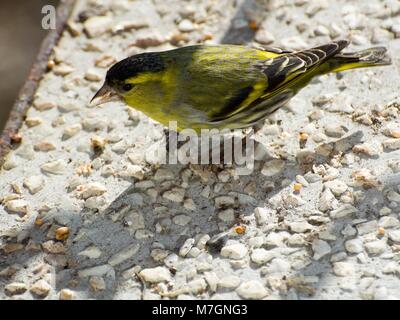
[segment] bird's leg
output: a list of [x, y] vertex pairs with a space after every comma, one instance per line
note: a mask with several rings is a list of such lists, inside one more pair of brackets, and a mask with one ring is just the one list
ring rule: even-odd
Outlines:
[[261, 124], [257, 124], [253, 126], [251, 131], [246, 135], [242, 138], [242, 150], [245, 150], [247, 146], [247, 140], [255, 136], [256, 133], [261, 130], [263, 125]]
[[[246, 150], [247, 146], [247, 140], [253, 138], [251, 137], [261, 129], [262, 125], [260, 127], [254, 127], [252, 131], [248, 134], [243, 137], [240, 141], [236, 143], [234, 137], [232, 137], [225, 142], [224, 135], [219, 137], [223, 139], [219, 145], [219, 158], [215, 156], [213, 157], [213, 152], [215, 152], [215, 148], [210, 143], [209, 157], [209, 161], [210, 165], [214, 159], [214, 164], [229, 165], [233, 164], [235, 157], [235, 144], [238, 144], [240, 149], [242, 153]], [[229, 152], [230, 154], [225, 153]], [[228, 145], [225, 144], [228, 143]]]
[[185, 144], [188, 140], [188, 139], [185, 140], [179, 139], [179, 132], [168, 130], [170, 129], [164, 128], [163, 130], [166, 137], [166, 149], [169, 154], [170, 148], [170, 146], [176, 146], [176, 150], [177, 150]]

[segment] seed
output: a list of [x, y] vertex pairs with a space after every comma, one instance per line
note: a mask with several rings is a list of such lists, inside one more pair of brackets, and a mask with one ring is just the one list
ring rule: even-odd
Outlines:
[[384, 236], [385, 234], [385, 229], [381, 227], [379, 227], [378, 230], [378, 235], [380, 236]]
[[253, 20], [248, 23], [248, 27], [253, 30], [258, 30], [259, 26], [258, 26], [257, 22], [256, 22]]
[[308, 134], [304, 132], [300, 132], [299, 137], [299, 139], [303, 141], [308, 139], [309, 135]]
[[69, 235], [69, 228], [67, 227], [59, 227], [55, 232], [56, 236], [56, 240], [62, 241], [67, 239]]
[[307, 142], [309, 136], [308, 134], [304, 132], [300, 132], [299, 136], [299, 140], [300, 148], [303, 149], [304, 149]]
[[298, 183], [295, 183], [293, 187], [293, 188], [295, 192], [299, 192], [302, 188], [302, 184]]
[[40, 218], [36, 218], [35, 221], [35, 225], [40, 226], [44, 224], [44, 220]]
[[47, 63], [47, 65], [48, 69], [52, 69], [56, 64], [54, 60], [49, 60]]
[[238, 234], [244, 234], [246, 231], [246, 226], [238, 226], [236, 227], [235, 228], [235, 232]]

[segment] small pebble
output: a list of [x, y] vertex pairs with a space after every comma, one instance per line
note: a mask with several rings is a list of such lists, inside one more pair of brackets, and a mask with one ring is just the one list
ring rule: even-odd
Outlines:
[[140, 247], [139, 244], [135, 243], [131, 245], [130, 245], [113, 255], [108, 261], [109, 264], [114, 267], [115, 266], [120, 264], [133, 257], [138, 251]]
[[391, 150], [396, 150], [400, 149], [400, 138], [392, 138], [394, 139], [389, 139], [382, 142], [382, 144], [383, 148]]
[[325, 189], [325, 191], [323, 191], [319, 199], [318, 205], [318, 209], [323, 212], [334, 209], [337, 205], [337, 201], [334, 196], [330, 190], [331, 189]]
[[49, 293], [51, 289], [51, 288], [50, 284], [46, 281], [42, 279], [43, 280], [39, 280], [32, 285], [29, 291], [41, 297], [46, 297]]
[[82, 128], [82, 125], [80, 124], [76, 124], [71, 126], [70, 126], [66, 128], [63, 130], [62, 139], [65, 140], [70, 138], [77, 134]]
[[139, 272], [139, 276], [143, 278], [144, 281], [152, 283], [167, 282], [171, 280], [171, 276], [169, 270], [164, 267], [154, 267], [156, 268], [151, 268], [143, 269], [143, 270]]
[[229, 245], [223, 247], [221, 251], [221, 256], [226, 257], [232, 259], [238, 260], [243, 258], [247, 255], [248, 251], [246, 247], [242, 244], [238, 243], [237, 244], [233, 244]]
[[392, 230], [388, 232], [388, 236], [390, 240], [396, 243], [400, 243], [400, 230]]
[[185, 189], [179, 188], [174, 188], [170, 190], [163, 193], [162, 197], [173, 202], [175, 202], [179, 203], [183, 202], [185, 194]]
[[258, 300], [263, 298], [267, 296], [268, 292], [264, 286], [258, 281], [254, 280], [250, 280], [250, 281], [243, 282], [236, 290], [237, 294], [243, 298], [246, 299], [254, 299]]
[[105, 54], [103, 55], [102, 55], [98, 58], [95, 61], [95, 65], [100, 68], [108, 68], [116, 62], [116, 59], [112, 56]]
[[140, 33], [142, 34], [137, 35], [136, 40], [130, 45], [142, 48], [144, 48], [151, 47], [160, 45], [164, 43], [168, 40], [165, 36], [161, 35], [158, 31], [150, 29], [151, 30], [144, 33]]
[[261, 171], [261, 173], [265, 176], [269, 177], [274, 176], [280, 173], [281, 173], [285, 166], [285, 162], [282, 160], [275, 159], [273, 160], [267, 161], [264, 165]]
[[25, 122], [27, 125], [27, 126], [31, 128], [39, 125], [42, 124], [43, 120], [41, 118], [35, 117], [30, 117], [26, 119]]
[[112, 18], [108, 16], [95, 16], [88, 19], [84, 22], [84, 29], [87, 34], [90, 38], [94, 38], [100, 36], [109, 30], [110, 30], [112, 23]]
[[66, 164], [65, 164], [64, 160], [60, 159], [59, 160], [51, 161], [42, 165], [40, 167], [43, 172], [56, 175], [60, 175], [63, 174], [66, 168]]
[[376, 255], [384, 252], [386, 248], [386, 243], [382, 240], [375, 240], [377, 241], [373, 241], [365, 243], [365, 248], [368, 253]]
[[350, 276], [355, 272], [353, 264], [346, 262], [340, 262], [342, 261], [333, 263], [333, 271], [335, 275], [342, 277]]
[[185, 226], [190, 222], [192, 218], [189, 216], [182, 214], [180, 215], [174, 216], [172, 220], [174, 224], [181, 226]]
[[196, 27], [190, 20], [186, 19], [184, 19], [179, 23], [178, 28], [181, 32], [190, 32], [195, 30], [196, 28]]
[[94, 246], [91, 246], [78, 253], [78, 255], [83, 256], [85, 256], [89, 258], [90, 259], [95, 259], [99, 258], [102, 254], [102, 252], [98, 247]]
[[267, 222], [268, 218], [271, 214], [268, 209], [260, 207], [257, 207], [254, 211], [255, 216], [258, 224], [261, 225]]
[[344, 182], [334, 179], [336, 180], [329, 181], [325, 183], [325, 186], [329, 188], [335, 196], [339, 196], [345, 192], [348, 188], [348, 187]]
[[25, 179], [23, 185], [28, 189], [31, 194], [34, 194], [40, 191], [44, 186], [44, 180], [42, 176], [31, 176]]
[[119, 172], [119, 176], [124, 177], [130, 177], [135, 178], [139, 180], [142, 180], [144, 177], [145, 173], [142, 167], [143, 166], [127, 164], [129, 165], [124, 166], [124, 168]]
[[341, 137], [347, 132], [343, 126], [334, 123], [330, 123], [330, 124], [325, 125], [324, 130], [325, 128], [325, 134], [330, 137], [336, 138], [340, 138]]
[[278, 258], [274, 258], [268, 267], [268, 273], [273, 274], [284, 274], [290, 271], [291, 267], [290, 263], [285, 259]]
[[216, 208], [221, 208], [233, 205], [235, 201], [234, 198], [227, 196], [219, 196], [221, 197], [217, 197], [214, 199]]
[[17, 200], [11, 200], [6, 202], [5, 207], [6, 209], [17, 213], [21, 213], [26, 214], [28, 210], [28, 204], [25, 200], [19, 199], [15, 199]]
[[400, 267], [398, 263], [393, 261], [388, 263], [383, 267], [382, 272], [385, 274], [396, 274], [400, 272]]
[[93, 183], [89, 183], [82, 185], [77, 186], [76, 189], [82, 199], [87, 199], [94, 196], [99, 196], [107, 192], [107, 188], [102, 184], [98, 182], [91, 182]]
[[330, 34], [331, 33], [329, 29], [326, 27], [322, 25], [317, 26], [314, 30], [314, 34], [317, 36], [326, 36]]
[[304, 233], [308, 231], [313, 229], [313, 226], [307, 222], [305, 221], [301, 221], [303, 222], [293, 222], [289, 224], [290, 231], [297, 233]]
[[271, 33], [264, 29], [260, 29], [256, 34], [255, 37], [255, 41], [259, 42], [258, 43], [267, 45], [273, 43], [275, 40], [275, 38], [272, 33]]
[[107, 264], [103, 264], [105, 265], [101, 265], [85, 269], [78, 271], [78, 276], [81, 278], [85, 278], [93, 276], [97, 276], [101, 277], [105, 275], [108, 276], [115, 277], [115, 272], [113, 268], [109, 265]]
[[89, 284], [92, 290], [96, 292], [103, 291], [106, 289], [106, 283], [103, 277], [97, 276], [93, 276], [89, 278]]
[[65, 246], [60, 242], [56, 242], [52, 240], [51, 240], [44, 242], [42, 245], [43, 249], [47, 252], [55, 254], [61, 254], [65, 253]]
[[34, 145], [34, 149], [35, 151], [48, 152], [56, 149], [56, 147], [53, 143], [46, 141], [42, 141], [37, 144]]
[[88, 69], [84, 76], [86, 80], [95, 82], [100, 81], [103, 79], [103, 75], [101, 73], [94, 69]]
[[373, 220], [363, 223], [357, 225], [356, 228], [358, 232], [359, 235], [362, 235], [371, 233], [376, 232], [378, 228], [378, 224], [376, 220]]
[[74, 68], [68, 65], [62, 64], [60, 65], [58, 65], [55, 67], [53, 69], [54, 74], [59, 76], [63, 76], [63, 77], [71, 73], [75, 70]]
[[359, 253], [363, 251], [363, 244], [362, 240], [358, 239], [353, 239], [345, 242], [345, 247], [347, 252], [348, 251], [350, 253]]
[[43, 111], [51, 109], [56, 107], [56, 103], [51, 101], [39, 101], [35, 100], [34, 104], [33, 104], [36, 109], [40, 111]]
[[331, 248], [329, 244], [325, 241], [319, 239], [315, 239], [312, 243], [312, 247], [314, 254], [313, 259], [318, 260], [319, 260], [323, 257], [331, 252]]
[[400, 226], [400, 223], [398, 219], [392, 216], [383, 216], [385, 217], [381, 217], [378, 222], [379, 227], [385, 228], [387, 229], [392, 228], [396, 228]]
[[17, 282], [13, 282], [6, 285], [5, 285], [4, 289], [7, 294], [11, 295], [15, 295], [22, 294], [27, 290], [27, 286], [25, 283]]
[[75, 297], [75, 292], [69, 289], [61, 289], [59, 293], [59, 299], [62, 300], [73, 300]]
[[356, 235], [357, 234], [357, 230], [350, 225], [349, 224], [345, 226], [341, 232], [343, 236], [348, 237], [352, 237]]
[[226, 222], [231, 222], [235, 220], [235, 214], [233, 209], [230, 208], [219, 212], [218, 215], [218, 217], [221, 221]]
[[234, 289], [238, 287], [241, 281], [240, 278], [234, 275], [228, 275], [230, 276], [225, 276], [219, 279], [218, 284], [218, 288], [229, 289]]
[[274, 258], [275, 258], [276, 254], [274, 252], [261, 248], [257, 248], [259, 249], [254, 249], [251, 254], [251, 260], [255, 263], [261, 265], [266, 263], [270, 261]]
[[182, 257], [185, 257], [187, 255], [194, 245], [195, 241], [196, 240], [192, 238], [188, 238], [181, 247], [179, 251], [179, 255]]

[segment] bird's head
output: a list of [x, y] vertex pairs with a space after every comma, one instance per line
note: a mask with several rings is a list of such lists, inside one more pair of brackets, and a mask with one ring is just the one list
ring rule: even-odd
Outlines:
[[150, 81], [156, 81], [163, 75], [161, 75], [165, 68], [164, 62], [160, 53], [152, 52], [154, 53], [144, 53], [129, 57], [120, 61], [111, 67], [108, 71], [103, 85], [97, 92], [92, 99], [90, 103], [93, 106], [97, 106], [111, 101], [122, 100], [124, 101], [128, 97], [135, 94], [135, 90], [142, 85]]

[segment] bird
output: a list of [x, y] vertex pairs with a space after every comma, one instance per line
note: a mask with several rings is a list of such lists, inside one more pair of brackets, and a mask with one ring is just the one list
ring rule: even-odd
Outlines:
[[359, 68], [390, 65], [391, 61], [385, 47], [375, 47], [356, 52], [342, 52], [350, 43], [346, 40], [339, 40], [308, 49], [295, 51], [272, 47], [259, 48], [237, 45], [193, 45], [160, 52], [147, 52], [131, 56], [116, 63], [107, 71], [104, 83], [91, 100], [90, 105], [97, 106], [110, 101], [120, 100], [130, 107], [137, 109], [149, 117], [167, 127], [170, 121], [176, 121], [178, 133], [187, 128], [199, 133], [204, 129], [243, 129], [256, 126], [263, 122], [267, 116], [286, 104], [316, 76]]

